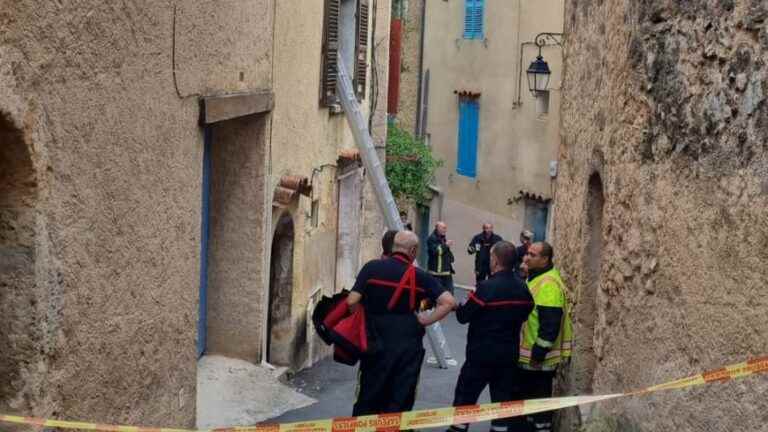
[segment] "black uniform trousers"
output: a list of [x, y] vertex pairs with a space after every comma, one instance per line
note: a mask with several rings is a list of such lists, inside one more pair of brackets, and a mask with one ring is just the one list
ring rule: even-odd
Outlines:
[[[453, 406], [473, 405], [477, 403], [480, 395], [486, 386], [489, 386], [491, 402], [502, 402], [522, 400], [521, 371], [516, 365], [506, 366], [473, 365], [469, 362], [465, 362], [460, 372], [455, 391]], [[527, 423], [523, 417], [514, 417], [512, 418], [493, 420], [491, 430], [501, 432], [527, 432]], [[451, 426], [452, 431], [462, 432], [468, 430], [469, 424]]]
[[[525, 399], [529, 399], [548, 398], [552, 397], [553, 385], [555, 375], [555, 371], [541, 371], [521, 370], [522, 384], [522, 389]], [[530, 425], [530, 430], [537, 432], [549, 432], [553, 430], [553, 419], [554, 411], [539, 413], [526, 417]]]
[[367, 415], [381, 413], [392, 413], [411, 410], [414, 404], [420, 372], [425, 352], [421, 338], [415, 340], [384, 341], [384, 347], [381, 352], [369, 357], [363, 357], [360, 362], [357, 398], [353, 408], [353, 416]]

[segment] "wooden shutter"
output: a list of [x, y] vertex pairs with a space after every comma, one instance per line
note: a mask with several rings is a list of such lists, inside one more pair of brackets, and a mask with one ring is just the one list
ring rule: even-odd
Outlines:
[[464, 98], [460, 98], [459, 115], [457, 173], [472, 178], [476, 177], [477, 155], [479, 124], [479, 101], [476, 99]]
[[465, 0], [464, 39], [483, 39], [484, 0]]
[[357, 98], [362, 100], [365, 96], [366, 90], [368, 57], [369, 21], [369, 0], [358, 0], [357, 8], [356, 21], [355, 59], [354, 66], [353, 84]]
[[325, 0], [324, 23], [324, 31], [322, 61], [321, 92], [321, 104], [325, 106], [338, 105], [338, 100], [336, 86], [338, 75], [339, 47], [340, 0]]

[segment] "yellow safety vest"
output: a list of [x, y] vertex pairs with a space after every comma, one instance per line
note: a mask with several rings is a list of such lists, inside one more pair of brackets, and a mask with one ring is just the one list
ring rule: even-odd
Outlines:
[[[528, 283], [529, 289], [534, 299], [535, 306], [558, 307], [563, 309], [560, 331], [554, 343], [538, 339], [539, 323], [538, 309], [534, 308], [521, 330], [519, 363], [522, 368], [532, 370], [554, 370], [563, 361], [571, 356], [573, 335], [571, 318], [566, 294], [566, 289], [558, 270], [554, 268], [536, 277]], [[532, 348], [537, 341], [541, 347], [549, 348], [544, 361], [540, 366], [535, 368], [530, 365]]]

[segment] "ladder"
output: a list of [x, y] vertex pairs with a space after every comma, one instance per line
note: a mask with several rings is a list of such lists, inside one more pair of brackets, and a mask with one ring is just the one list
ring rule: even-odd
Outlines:
[[[337, 63], [338, 68], [337, 93], [359, 150], [362, 161], [372, 185], [380, 208], [384, 216], [387, 229], [398, 230], [404, 229], [393, 195], [386, 179], [384, 169], [374, 147], [373, 141], [359, 103], [355, 95], [350, 78], [342, 60]], [[431, 349], [439, 367], [444, 369], [448, 368], [449, 360], [453, 366], [455, 362], [452, 356], [445, 337], [439, 322], [427, 327], [426, 335]]]

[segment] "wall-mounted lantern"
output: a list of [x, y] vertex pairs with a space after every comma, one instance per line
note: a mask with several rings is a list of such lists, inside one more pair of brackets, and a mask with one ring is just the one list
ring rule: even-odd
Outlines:
[[527, 45], [534, 45], [538, 47], [538, 55], [531, 63], [526, 71], [527, 75], [529, 89], [533, 96], [537, 97], [548, 90], [551, 75], [551, 71], [547, 62], [543, 59], [542, 47], [556, 45], [562, 47], [563, 37], [563, 33], [555, 33], [545, 32], [539, 34], [535, 37], [533, 42], [525, 42], [521, 44], [520, 51], [520, 75], [518, 81], [518, 99], [516, 103], [517, 106], [522, 105], [520, 83], [522, 76], [523, 48]]
[[535, 97], [539, 92], [547, 90], [550, 81], [551, 71], [547, 62], [543, 60], [541, 53], [540, 53], [527, 69], [527, 73], [529, 89]]

